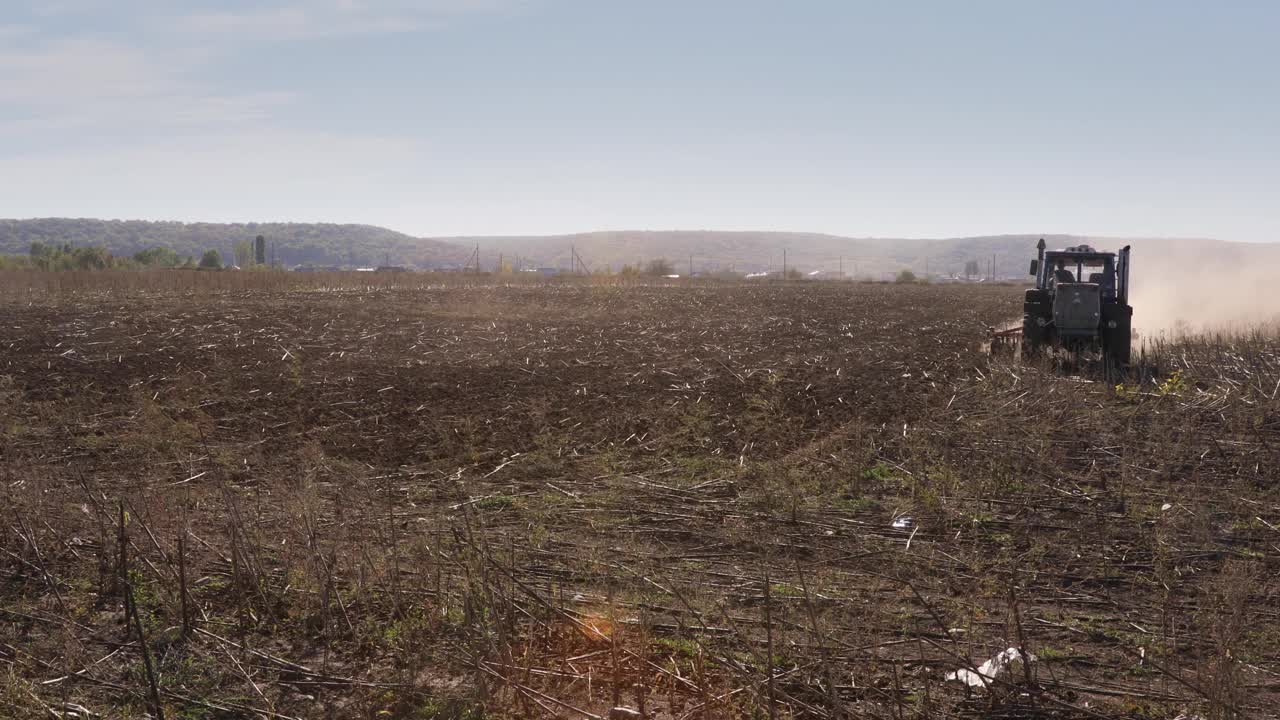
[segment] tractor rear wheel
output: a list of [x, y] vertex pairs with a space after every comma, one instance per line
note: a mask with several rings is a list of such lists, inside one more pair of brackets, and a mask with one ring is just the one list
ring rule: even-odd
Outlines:
[[[1109, 329], [1102, 333], [1100, 347], [1105, 381], [1109, 384], [1118, 384], [1125, 380], [1129, 369], [1130, 359], [1128, 327]], [[1123, 333], [1117, 332], [1123, 328]]]
[[1131, 360], [1131, 341], [1132, 307], [1125, 305], [1119, 304], [1103, 305], [1102, 321], [1103, 327], [1101, 332], [1103, 352], [1115, 361], [1117, 365], [1123, 369], [1129, 367]]
[[1049, 342], [1051, 331], [1048, 325], [1052, 317], [1051, 295], [1046, 291], [1032, 288], [1025, 291], [1024, 302], [1022, 352], [1024, 359], [1037, 358], [1041, 353], [1043, 346]]

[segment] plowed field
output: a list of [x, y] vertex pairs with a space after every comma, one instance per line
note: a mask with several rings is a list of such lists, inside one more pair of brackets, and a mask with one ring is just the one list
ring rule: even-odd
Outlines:
[[[0, 305], [0, 495], [5, 504], [0, 571], [0, 717], [64, 716], [74, 703], [104, 717], [198, 717], [355, 718], [606, 717], [619, 706], [648, 718], [849, 717], [1273, 717], [1280, 698], [1280, 492], [1280, 344], [1274, 336], [1178, 339], [1152, 348], [1162, 371], [1153, 384], [1116, 387], [988, 358], [980, 349], [987, 330], [1020, 311], [1018, 287], [799, 283], [794, 285], [465, 287], [423, 290], [236, 292], [198, 297], [116, 293]], [[1035, 656], [972, 686], [950, 679], [1012, 647]]]

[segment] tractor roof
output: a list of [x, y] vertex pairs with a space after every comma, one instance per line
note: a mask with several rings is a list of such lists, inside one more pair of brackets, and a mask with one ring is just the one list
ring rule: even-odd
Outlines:
[[1051, 250], [1046, 252], [1047, 257], [1061, 258], [1065, 257], [1083, 259], [1098, 259], [1115, 258], [1116, 252], [1100, 251], [1095, 249], [1088, 245], [1080, 245], [1078, 246], [1073, 246], [1058, 250]]

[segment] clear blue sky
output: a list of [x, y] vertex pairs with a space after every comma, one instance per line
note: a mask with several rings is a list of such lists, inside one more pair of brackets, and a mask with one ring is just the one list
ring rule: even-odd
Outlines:
[[774, 229], [857, 235], [932, 237], [1011, 232], [1194, 236], [1280, 241], [1280, 2], [1153, 0], [882, 0], [209, 0], [0, 0], [0, 217], [87, 216], [116, 218], [368, 222], [420, 235], [545, 233], [608, 229]]

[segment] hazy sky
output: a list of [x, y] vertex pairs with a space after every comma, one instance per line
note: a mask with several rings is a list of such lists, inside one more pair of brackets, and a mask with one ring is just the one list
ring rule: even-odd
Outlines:
[[420, 235], [545, 233], [603, 229], [775, 229], [886, 236], [947, 236], [1009, 232], [1206, 236], [1243, 240], [1280, 239], [1280, 1], [1131, 0], [766, 0], [0, 0], [0, 217], [73, 216], [156, 219], [368, 222]]

